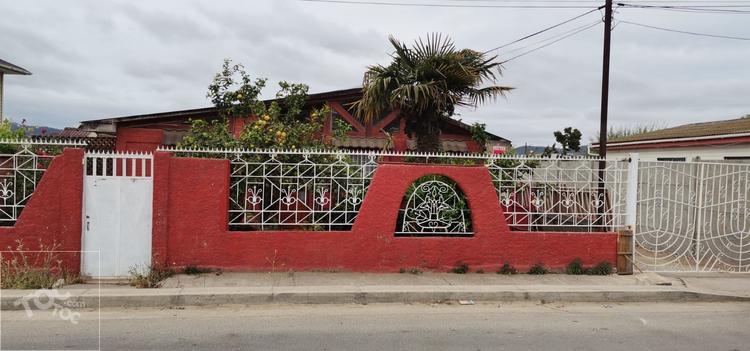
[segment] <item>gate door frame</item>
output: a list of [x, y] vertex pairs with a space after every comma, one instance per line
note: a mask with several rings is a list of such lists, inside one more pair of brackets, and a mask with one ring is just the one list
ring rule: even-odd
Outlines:
[[107, 152], [86, 152], [84, 156], [84, 169], [82, 237], [81, 274], [100, 279], [127, 277], [132, 269], [145, 270], [150, 266], [152, 249], [153, 175], [154, 162], [152, 153]]

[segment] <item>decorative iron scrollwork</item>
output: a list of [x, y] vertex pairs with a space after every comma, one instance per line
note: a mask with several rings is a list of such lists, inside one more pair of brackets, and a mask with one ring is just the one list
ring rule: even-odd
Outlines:
[[407, 235], [422, 235], [426, 234], [433, 235], [470, 235], [469, 222], [470, 214], [466, 205], [466, 201], [454, 185], [442, 180], [431, 180], [422, 182], [418, 181], [410, 188], [411, 193], [403, 210], [401, 227], [398, 234]]

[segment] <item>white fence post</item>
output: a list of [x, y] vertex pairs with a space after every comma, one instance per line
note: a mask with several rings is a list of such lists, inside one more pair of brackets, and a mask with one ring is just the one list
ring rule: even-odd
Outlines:
[[627, 179], [626, 215], [626, 226], [635, 232], [637, 217], [638, 180], [639, 162], [639, 153], [629, 153], [629, 161]]

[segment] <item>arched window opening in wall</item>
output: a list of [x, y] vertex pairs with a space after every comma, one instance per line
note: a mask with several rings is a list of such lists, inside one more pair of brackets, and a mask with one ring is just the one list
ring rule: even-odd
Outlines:
[[406, 192], [400, 208], [395, 235], [400, 236], [473, 236], [470, 207], [466, 198], [461, 190], [454, 181], [443, 175], [428, 175], [420, 178], [410, 185]]

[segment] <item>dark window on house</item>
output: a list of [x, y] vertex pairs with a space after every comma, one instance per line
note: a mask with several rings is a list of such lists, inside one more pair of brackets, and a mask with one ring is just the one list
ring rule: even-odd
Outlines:
[[657, 161], [670, 161], [681, 162], [685, 162], [687, 158], [683, 157], [664, 157], [662, 158], [657, 158]]
[[750, 160], [750, 156], [727, 156], [723, 158], [725, 159], [723, 160]]
[[391, 134], [395, 134], [399, 133], [400, 125], [400, 119], [396, 118], [384, 128], [387, 132]]

